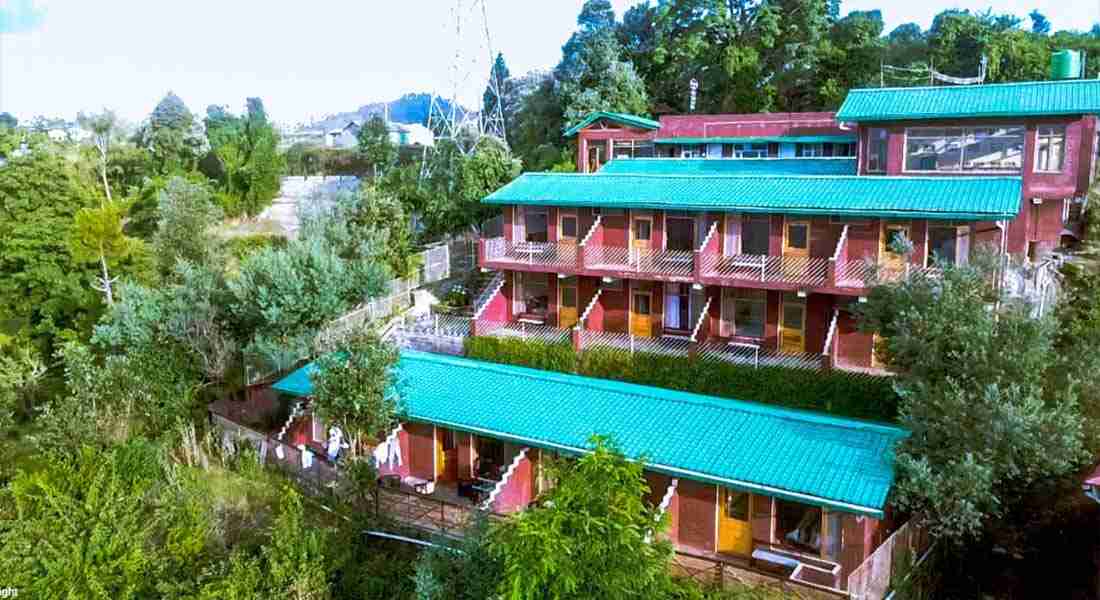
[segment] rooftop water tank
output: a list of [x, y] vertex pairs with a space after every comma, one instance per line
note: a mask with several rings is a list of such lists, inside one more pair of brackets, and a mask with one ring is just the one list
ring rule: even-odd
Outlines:
[[1081, 52], [1076, 50], [1061, 50], [1053, 53], [1051, 58], [1050, 73], [1051, 79], [1057, 80], [1072, 79], [1083, 77], [1082, 67], [1083, 65]]

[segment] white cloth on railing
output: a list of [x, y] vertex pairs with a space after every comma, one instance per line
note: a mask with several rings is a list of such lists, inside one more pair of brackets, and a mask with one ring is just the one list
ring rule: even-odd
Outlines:
[[313, 453], [309, 450], [305, 444], [299, 444], [298, 447], [301, 453], [301, 463], [303, 469], [308, 469], [312, 466], [313, 462]]
[[386, 463], [388, 454], [388, 442], [384, 441], [377, 446], [372, 453], [375, 463], [376, 468], [380, 468]]
[[665, 326], [672, 329], [681, 329], [680, 316], [680, 306], [679, 308], [680, 298], [678, 293], [666, 294]]
[[387, 464], [391, 467], [400, 466], [403, 464], [399, 437], [395, 436], [387, 441]]
[[339, 454], [341, 449], [345, 449], [350, 447], [344, 440], [342, 430], [337, 426], [332, 426], [329, 431], [329, 437], [327, 445], [327, 455], [330, 460], [335, 460]]

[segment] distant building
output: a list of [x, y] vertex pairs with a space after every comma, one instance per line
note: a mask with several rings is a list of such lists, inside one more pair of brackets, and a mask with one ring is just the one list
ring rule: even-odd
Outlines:
[[[349, 119], [344, 125], [326, 129], [312, 127], [283, 132], [282, 144], [284, 148], [299, 144], [303, 144], [333, 148], [355, 148], [358, 144], [358, 134], [366, 120], [360, 119]], [[418, 123], [405, 123], [389, 122], [388, 127], [390, 141], [397, 146], [434, 146], [434, 136], [430, 129]]]

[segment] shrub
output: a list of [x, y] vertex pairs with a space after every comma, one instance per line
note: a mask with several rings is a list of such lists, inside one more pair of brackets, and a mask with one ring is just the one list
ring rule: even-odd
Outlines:
[[897, 414], [897, 398], [889, 378], [841, 372], [777, 367], [754, 367], [701, 358], [686, 360], [682, 357], [640, 353], [631, 354], [620, 350], [600, 348], [583, 351], [578, 357], [568, 343], [551, 344], [539, 341], [476, 337], [467, 339], [466, 354], [470, 358], [582, 375], [703, 394], [828, 413], [840, 416], [894, 422]]
[[545, 370], [572, 373], [576, 372], [577, 357], [570, 343], [550, 343], [516, 339], [485, 337], [469, 337], [465, 343], [465, 353], [468, 357], [486, 361], [527, 367]]
[[230, 254], [238, 260], [242, 260], [262, 249], [268, 248], [281, 249], [286, 247], [287, 243], [287, 238], [280, 236], [260, 233], [233, 237], [227, 240], [227, 246]]

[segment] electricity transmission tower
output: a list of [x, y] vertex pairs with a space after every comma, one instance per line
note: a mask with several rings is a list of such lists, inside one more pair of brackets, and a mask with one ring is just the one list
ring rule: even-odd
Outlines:
[[[454, 0], [447, 29], [453, 38], [454, 50], [449, 70], [450, 87], [445, 96], [437, 90], [432, 94], [427, 126], [435, 133], [437, 142], [449, 142], [463, 154], [468, 156], [484, 137], [492, 137], [506, 144], [502, 99], [503, 83], [493, 67], [495, 56], [492, 45], [485, 0]], [[485, 73], [489, 74], [486, 88], [491, 98], [485, 110], [477, 111], [464, 109], [461, 101], [464, 94], [468, 95], [480, 88]], [[427, 176], [429, 149], [426, 147], [421, 176]]]

